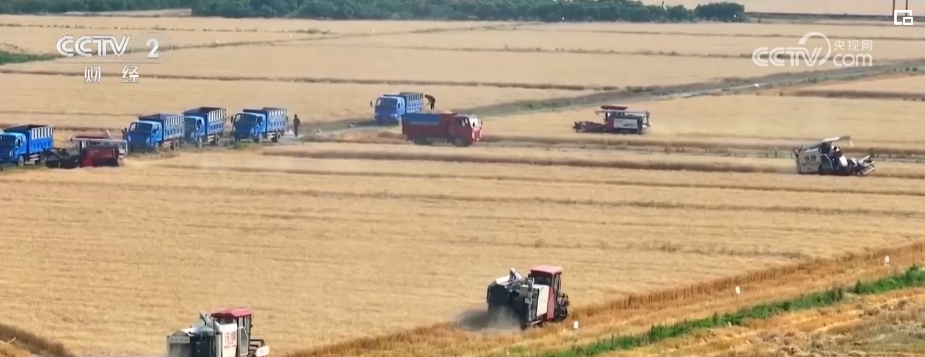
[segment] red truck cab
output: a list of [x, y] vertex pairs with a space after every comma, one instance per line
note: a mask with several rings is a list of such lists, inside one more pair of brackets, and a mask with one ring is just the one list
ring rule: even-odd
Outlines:
[[482, 132], [482, 122], [477, 116], [451, 112], [441, 113], [429, 113], [419, 112], [404, 114], [401, 121], [402, 133], [408, 141], [412, 141], [415, 145], [429, 145], [435, 143], [450, 143], [457, 147], [469, 146], [476, 142], [480, 141]]

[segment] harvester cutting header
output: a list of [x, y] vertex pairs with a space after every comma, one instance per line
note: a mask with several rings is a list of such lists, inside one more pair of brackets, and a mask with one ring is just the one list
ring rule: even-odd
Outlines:
[[820, 143], [801, 146], [793, 149], [793, 153], [796, 161], [797, 170], [799, 174], [812, 174], [836, 176], [864, 176], [874, 171], [875, 167], [869, 155], [859, 159], [855, 158], [847, 158], [839, 147], [833, 144], [842, 141], [849, 141], [849, 146], [853, 146], [850, 135], [823, 139]]

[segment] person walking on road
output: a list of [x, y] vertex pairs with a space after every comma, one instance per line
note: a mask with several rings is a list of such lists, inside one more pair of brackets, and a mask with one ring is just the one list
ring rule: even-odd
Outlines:
[[297, 114], [296, 116], [295, 114], [293, 122], [294, 136], [297, 137], [299, 136], [299, 129], [301, 122]]

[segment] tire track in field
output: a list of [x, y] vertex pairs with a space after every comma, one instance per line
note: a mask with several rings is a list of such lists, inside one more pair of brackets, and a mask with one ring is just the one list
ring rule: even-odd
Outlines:
[[[886, 210], [859, 208], [830, 208], [822, 210], [817, 206], [807, 205], [777, 206], [759, 206], [744, 204], [707, 204], [646, 200], [613, 201], [592, 199], [578, 199], [539, 197], [516, 197], [485, 195], [466, 195], [407, 193], [394, 193], [388, 190], [363, 192], [334, 191], [309, 188], [279, 188], [255, 187], [231, 191], [223, 187], [203, 187], [194, 184], [186, 185], [169, 184], [161, 185], [153, 183], [120, 183], [115, 185], [129, 190], [144, 191], [156, 188], [191, 194], [196, 193], [222, 195], [237, 195], [286, 196], [299, 195], [303, 197], [329, 197], [351, 199], [361, 199], [365, 198], [444, 202], [452, 201], [478, 203], [510, 203], [530, 205], [573, 205], [624, 208], [643, 208], [669, 210], [734, 211], [743, 211], [788, 214], [801, 213], [809, 215], [828, 216], [851, 215], [880, 216], [912, 218], [925, 218], [925, 211], [894, 209]], [[33, 178], [16, 175], [3, 178], [5, 182], [34, 185], [39, 183]], [[98, 182], [80, 182], [56, 181], [60, 185], [75, 187], [98, 187]]]
[[167, 163], [157, 165], [165, 168], [214, 172], [219, 171], [253, 173], [280, 173], [313, 176], [396, 178], [451, 179], [480, 180], [510, 182], [551, 183], [584, 184], [639, 187], [714, 189], [747, 190], [767, 192], [812, 193], [847, 194], [862, 194], [869, 195], [925, 197], [925, 191], [910, 190], [868, 189], [863, 187], [843, 188], [819, 187], [791, 187], [748, 184], [675, 183], [671, 182], [659, 182], [637, 179], [567, 179], [520, 176], [468, 174], [416, 173], [404, 172], [356, 171], [333, 171], [317, 169], [284, 169], [261, 167], [208, 166]]
[[[789, 264], [685, 286], [626, 296], [608, 303], [578, 307], [567, 321], [512, 336], [493, 336], [467, 332], [459, 322], [440, 323], [385, 335], [356, 339], [291, 353], [286, 357], [328, 357], [348, 355], [404, 356], [458, 355], [479, 356], [505, 354], [505, 349], [515, 345], [533, 352], [568, 349], [572, 345], [588, 343], [613, 334], [622, 335], [644, 332], [653, 324], [682, 319], [703, 317], [734, 310], [744, 304], [749, 305], [772, 299], [792, 298], [807, 291], [828, 288], [836, 284], [850, 284], [859, 279], [867, 279], [893, 272], [883, 266], [884, 256], [890, 256], [895, 265], [899, 266], [925, 260], [925, 242], [914, 242], [899, 246], [860, 253], [850, 253], [828, 258], [818, 258], [798, 264]], [[572, 321], [581, 321], [583, 328], [580, 336], [561, 329], [570, 325]], [[732, 292], [737, 285], [745, 292], [741, 297]]]

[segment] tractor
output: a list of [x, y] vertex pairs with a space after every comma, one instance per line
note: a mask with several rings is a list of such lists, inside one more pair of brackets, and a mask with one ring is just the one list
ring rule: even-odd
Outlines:
[[830, 176], [864, 176], [874, 171], [875, 167], [869, 155], [859, 159], [855, 158], [847, 158], [839, 147], [833, 144], [845, 140], [849, 141], [849, 146], [853, 145], [850, 136], [842, 136], [840, 137], [826, 138], [815, 144], [801, 146], [793, 149], [797, 170], [799, 174], [814, 174]]
[[508, 276], [498, 278], [488, 286], [486, 299], [489, 315], [493, 323], [500, 323], [504, 321], [516, 321], [522, 330], [534, 326], [541, 326], [548, 322], [560, 322], [568, 318], [569, 314], [568, 310], [570, 303], [568, 295], [563, 293], [561, 289], [561, 276], [563, 271], [561, 267], [549, 265], [540, 265], [532, 268], [528, 276], [524, 278], [512, 267]]
[[256, 339], [252, 337], [252, 311], [248, 308], [229, 308], [215, 311], [209, 314], [200, 311], [198, 323], [192, 327], [176, 331], [167, 337], [168, 351], [168, 357], [264, 357], [269, 355], [269, 348], [263, 339]]
[[76, 152], [72, 153], [65, 149], [46, 150], [42, 155], [46, 167], [53, 168], [70, 169], [88, 167], [117, 167], [122, 165], [127, 152], [128, 143], [124, 140], [114, 140], [103, 134], [84, 134], [71, 137], [68, 141], [73, 145], [70, 149]]
[[651, 126], [649, 111], [629, 111], [627, 106], [603, 105], [595, 113], [604, 115], [604, 119], [603, 123], [586, 121], [580, 122], [574, 122], [573, 129], [577, 132], [600, 133], [635, 134], [642, 135], [646, 134]]

